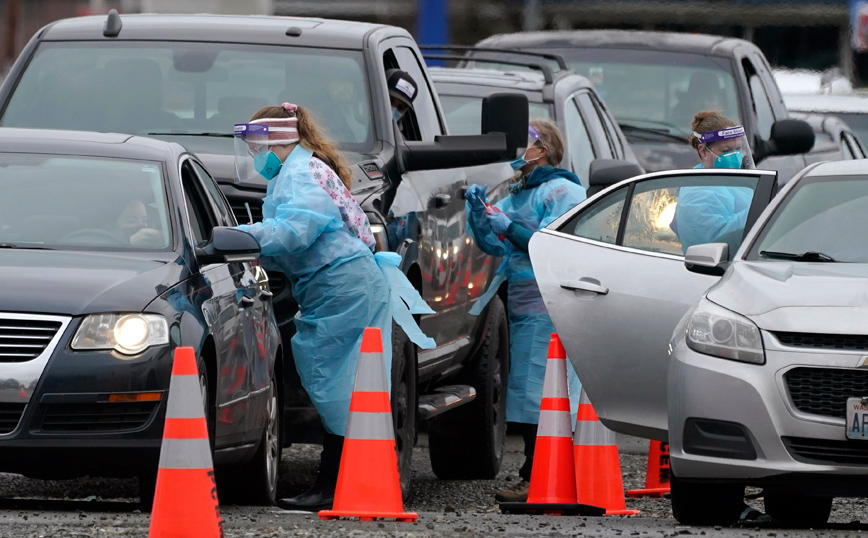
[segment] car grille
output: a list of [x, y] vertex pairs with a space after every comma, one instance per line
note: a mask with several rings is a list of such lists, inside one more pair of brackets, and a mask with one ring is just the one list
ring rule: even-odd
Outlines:
[[[248, 215], [247, 208], [244, 201], [235, 200], [231, 200], [229, 205], [239, 224], [247, 224], [250, 220], [250, 215]], [[253, 216], [254, 222], [260, 222], [262, 219], [262, 206], [261, 202], [247, 202], [250, 208], [250, 212]]]
[[784, 445], [795, 460], [803, 463], [816, 464], [862, 465], [868, 465], [868, 441], [844, 441], [791, 437], [781, 437]]
[[857, 397], [868, 396], [868, 370], [853, 369], [794, 368], [785, 374], [785, 378], [792, 402], [799, 411], [806, 413], [839, 418], [845, 418], [845, 410], [846, 402], [849, 397]]
[[15, 430], [25, 409], [26, 404], [10, 403], [0, 403], [0, 435], [8, 434]]
[[29, 361], [41, 355], [62, 325], [60, 321], [52, 321], [29, 319], [19, 319], [7, 318], [0, 316], [0, 362], [20, 362]]
[[807, 333], [779, 332], [774, 332], [775, 337], [779, 340], [782, 345], [791, 347], [859, 351], [868, 351], [868, 335], [850, 335]]
[[140, 429], [146, 426], [160, 402], [111, 402], [80, 404], [53, 404], [44, 406], [46, 410], [42, 422], [42, 431], [47, 432], [120, 432]]

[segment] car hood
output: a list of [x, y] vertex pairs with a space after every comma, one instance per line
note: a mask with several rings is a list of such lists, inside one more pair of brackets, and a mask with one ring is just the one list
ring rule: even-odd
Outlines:
[[0, 310], [9, 312], [75, 315], [103, 312], [140, 312], [166, 287], [172, 287], [185, 277], [186, 267], [173, 252], [162, 252], [144, 257], [136, 257], [129, 254], [34, 250], [2, 249], [0, 253]]
[[764, 261], [760, 262], [735, 262], [722, 281], [708, 293], [708, 299], [719, 305], [750, 318], [762, 329], [775, 331], [853, 334], [865, 334], [865, 321], [868, 317], [868, 264], [834, 263], [797, 263]]
[[685, 141], [684, 143], [643, 141], [633, 136], [627, 136], [634, 153], [641, 164], [649, 173], [661, 171], [693, 168], [699, 161], [695, 150]]

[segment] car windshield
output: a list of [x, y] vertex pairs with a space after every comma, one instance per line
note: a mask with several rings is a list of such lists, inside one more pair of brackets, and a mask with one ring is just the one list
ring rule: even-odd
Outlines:
[[571, 48], [548, 50], [562, 55], [573, 70], [585, 76], [594, 84], [627, 136], [647, 138], [655, 133], [685, 137], [689, 135], [693, 116], [702, 110], [719, 109], [728, 117], [739, 118], [738, 96], [729, 60], [700, 54], [642, 50], [589, 48]]
[[[476, 135], [481, 134], [482, 97], [449, 95], [440, 94], [440, 100], [446, 119], [450, 134], [455, 135]], [[529, 103], [529, 117], [532, 119], [536, 118], [551, 119], [552, 115], [550, 105], [539, 103]]]
[[765, 226], [748, 256], [748, 260], [775, 260], [868, 263], [868, 202], [868, 176], [820, 176], [803, 179], [789, 194]]
[[0, 153], [0, 237], [0, 248], [47, 249], [164, 250], [170, 246], [171, 232], [161, 164], [153, 162], [73, 156]]
[[364, 153], [373, 147], [371, 104], [366, 84], [362, 52], [354, 51], [221, 43], [159, 42], [114, 42], [107, 46], [102, 42], [43, 43], [21, 78], [0, 122], [2, 126], [83, 130], [151, 135], [178, 135], [175, 139], [193, 150], [233, 154], [233, 124], [246, 122], [262, 106], [291, 102], [310, 109], [330, 136], [346, 151]]

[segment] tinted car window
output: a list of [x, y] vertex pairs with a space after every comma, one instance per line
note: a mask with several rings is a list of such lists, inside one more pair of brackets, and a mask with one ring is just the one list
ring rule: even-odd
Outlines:
[[[353, 51], [220, 43], [152, 42], [117, 42], [108, 47], [101, 43], [67, 42], [42, 44], [21, 79], [0, 122], [4, 126], [86, 130], [140, 134], [155, 133], [210, 133], [231, 134], [235, 123], [245, 122], [261, 107], [289, 101], [310, 109], [325, 129], [345, 150], [363, 152], [372, 148], [374, 139], [370, 103], [362, 53]], [[233, 154], [232, 138], [205, 137], [206, 144], [222, 146], [219, 153]], [[195, 137], [185, 136], [177, 139], [195, 152]]]
[[575, 97], [579, 103], [582, 113], [586, 121], [585, 122], [586, 127], [592, 134], [596, 158], [613, 158], [613, 149], [607, 135], [601, 119], [588, 93], [582, 92]]
[[788, 195], [765, 226], [748, 256], [749, 260], [778, 259], [769, 252], [799, 254], [811, 252], [820, 252], [839, 262], [868, 263], [868, 210], [868, 176], [831, 177], [820, 176], [803, 179]]
[[186, 207], [193, 235], [197, 245], [201, 245], [204, 242], [210, 239], [212, 229], [216, 224], [215, 217], [201, 189], [198, 179], [187, 162], [182, 167], [182, 183], [184, 191]]
[[774, 116], [771, 104], [767, 93], [759, 75], [753, 73], [749, 75], [749, 84], [757, 116], [759, 135], [766, 141], [770, 136], [772, 125], [774, 122]]
[[586, 210], [581, 212], [563, 226], [559, 231], [585, 238], [612, 244], [616, 243], [622, 214], [628, 189], [624, 187], [610, 194]]
[[[482, 97], [446, 95], [440, 94], [440, 100], [451, 135], [473, 135], [481, 133], [481, 123]], [[551, 119], [551, 109], [549, 105], [538, 103], [529, 103], [529, 118]]]
[[38, 245], [58, 249], [90, 248], [112, 250], [163, 250], [170, 246], [171, 235], [170, 216], [161, 163], [87, 157], [2, 153], [0, 160], [0, 242], [26, 247]]
[[394, 52], [401, 69], [405, 71], [417, 82], [418, 94], [413, 102], [415, 115], [417, 120], [423, 141], [434, 141], [435, 136], [443, 133], [439, 120], [439, 116], [430, 90], [427, 83], [428, 78], [424, 73], [414, 51], [407, 47], [394, 47]]
[[229, 226], [236, 226], [235, 218], [225, 198], [216, 183], [207, 171], [197, 161], [190, 161], [198, 176], [207, 191], [208, 196], [219, 216], [220, 225]]
[[595, 158], [594, 149], [587, 131], [587, 126], [574, 101], [570, 100], [565, 105], [565, 113], [566, 135], [573, 172], [583, 181], [583, 185], [587, 186], [590, 164]]

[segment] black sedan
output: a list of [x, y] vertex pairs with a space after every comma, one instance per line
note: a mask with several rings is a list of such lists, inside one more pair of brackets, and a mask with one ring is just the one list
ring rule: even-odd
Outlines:
[[174, 350], [178, 346], [193, 346], [199, 362], [200, 382], [222, 499], [265, 504], [274, 501], [280, 452], [281, 343], [270, 300], [267, 278], [256, 263], [260, 247], [251, 235], [230, 227], [237, 224], [224, 197], [202, 164], [180, 145], [127, 135], [14, 129], [0, 129], [0, 444], [0, 470], [41, 478], [68, 478], [78, 476], [138, 476], [144, 506], [153, 494]]

